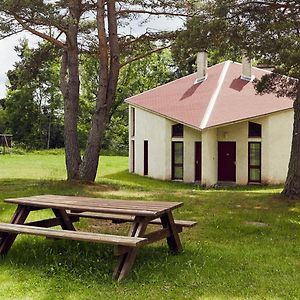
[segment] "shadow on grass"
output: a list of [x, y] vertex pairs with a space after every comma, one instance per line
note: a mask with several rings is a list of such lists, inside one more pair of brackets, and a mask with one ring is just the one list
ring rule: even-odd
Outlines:
[[47, 194], [74, 195], [90, 196], [95, 191], [104, 191], [115, 190], [116, 188], [112, 186], [107, 184], [95, 183], [87, 184], [89, 183], [76, 182], [60, 180], [44, 180], [22, 179], [0, 179], [0, 200], [10, 197], [20, 197], [43, 194]]
[[[21, 270], [28, 272], [29, 275], [32, 269], [42, 278], [49, 278], [57, 276], [62, 276], [66, 279], [78, 279], [83, 285], [91, 282], [108, 283], [116, 282], [112, 279], [112, 272], [117, 262], [117, 258], [113, 255], [113, 247], [108, 245], [90, 243], [73, 241], [60, 240], [56, 241], [39, 237], [19, 236], [7, 256], [0, 258], [1, 265], [14, 271]], [[183, 275], [191, 272], [200, 276], [199, 281], [203, 279], [200, 273], [206, 274], [205, 266], [220, 261], [218, 273], [214, 274], [215, 277], [225, 272], [229, 266], [232, 270], [238, 268], [238, 262], [231, 257], [227, 260], [225, 255], [221, 262], [219, 256], [213, 251], [207, 253], [208, 249], [201, 247], [199, 249], [191, 248], [185, 248], [183, 252], [177, 255], [170, 254], [166, 243], [162, 243], [141, 248], [134, 267], [131, 273], [126, 281], [143, 283], [147, 283], [155, 281], [178, 282], [186, 282], [186, 278]]]
[[[145, 247], [141, 249], [132, 271], [127, 279], [118, 285], [112, 278], [112, 272], [118, 260], [113, 255], [112, 246], [71, 241], [54, 241], [33, 237], [22, 237], [14, 245], [7, 257], [0, 259], [1, 268], [5, 268], [13, 274], [24, 273], [30, 276], [36, 276], [46, 284], [60, 282], [60, 293], [67, 295], [70, 282], [76, 282], [76, 289], [87, 289], [87, 287], [94, 289], [119, 289], [126, 294], [129, 289], [137, 289], [136, 293], [141, 293], [141, 286], [146, 290], [152, 291], [153, 295], [152, 299], [159, 297], [163, 299], [171, 299], [163, 297], [170, 293], [168, 297], [174, 297], [174, 293], [180, 297], [189, 292], [198, 296], [217, 296], [221, 293], [226, 299], [234, 297], [243, 296], [243, 288], [251, 282], [254, 286], [257, 282], [250, 266], [243, 264], [232, 255], [223, 254], [223, 255], [209, 247], [202, 246], [197, 249], [188, 247], [180, 255], [173, 255], [169, 253], [166, 244]], [[247, 296], [257, 296], [257, 292], [248, 290]], [[239, 279], [240, 288], [236, 288], [236, 278]], [[259, 295], [264, 296], [264, 291]]]

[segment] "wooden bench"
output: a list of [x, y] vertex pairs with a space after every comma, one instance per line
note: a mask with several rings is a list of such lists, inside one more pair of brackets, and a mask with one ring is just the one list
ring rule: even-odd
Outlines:
[[67, 239], [81, 241], [93, 242], [107, 244], [116, 245], [120, 245], [126, 247], [138, 247], [146, 243], [147, 243], [147, 238], [124, 236], [104, 234], [95, 233], [78, 231], [64, 230], [57, 230], [48, 228], [44, 228], [35, 226], [22, 225], [16, 224], [0, 223], [0, 231], [3, 232], [17, 234], [23, 234], [40, 236], [44, 236], [49, 238], [62, 239]]
[[[107, 214], [101, 213], [81, 212], [77, 212], [72, 211], [68, 212], [69, 217], [77, 218], [75, 217], [80, 218], [80, 217], [105, 220], [110, 220], [114, 223], [120, 223], [133, 222], [134, 220], [134, 216], [126, 215]], [[174, 222], [176, 226], [181, 227], [186, 227], [188, 228], [197, 225], [197, 221], [176, 220], [175, 218]], [[148, 223], [150, 224], [161, 225], [161, 221], [158, 217], [157, 219], [152, 220]]]

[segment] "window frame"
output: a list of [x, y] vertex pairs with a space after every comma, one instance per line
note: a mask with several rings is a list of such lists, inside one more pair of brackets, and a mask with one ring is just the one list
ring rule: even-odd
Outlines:
[[[172, 138], [183, 138], [184, 136], [184, 128], [183, 124], [178, 123], [173, 125], [172, 126]], [[177, 134], [175, 129], [177, 128], [175, 127], [179, 127], [180, 128], [180, 132], [181, 133]]]
[[[261, 179], [262, 163], [262, 143], [260, 142], [248, 142], [248, 182], [249, 184], [254, 183], [261, 183]], [[252, 144], [259, 144], [260, 146], [259, 157], [260, 165], [258, 166], [250, 165], [250, 153], [251, 149], [250, 145]], [[251, 169], [254, 169], [259, 170], [259, 180], [250, 180], [250, 173]]]
[[135, 125], [136, 121], [136, 112], [135, 107], [131, 107], [131, 137], [135, 137], [136, 131], [136, 125], [135, 127], [136, 123]]
[[[248, 124], [248, 137], [251, 138], [261, 138], [262, 136], [262, 125], [258, 123], [252, 122], [249, 121]], [[250, 132], [252, 131], [256, 131], [252, 129], [251, 131], [251, 127], [252, 126], [254, 125], [254, 126], [258, 126], [259, 128], [260, 133], [257, 135], [258, 134], [253, 134]]]
[[[183, 180], [184, 178], [184, 142], [182, 141], [172, 141], [172, 180]], [[178, 164], [179, 163], [175, 163], [175, 145], [178, 144], [182, 144], [182, 163]], [[175, 177], [175, 168], [178, 168], [176, 167], [181, 167], [182, 169], [182, 177]]]

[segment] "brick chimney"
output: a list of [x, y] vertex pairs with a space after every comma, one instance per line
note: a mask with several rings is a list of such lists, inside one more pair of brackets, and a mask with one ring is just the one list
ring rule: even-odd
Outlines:
[[195, 82], [195, 84], [200, 83], [206, 80], [207, 78], [207, 67], [208, 65], [207, 52], [200, 52], [198, 53], [197, 54], [197, 78]]
[[254, 78], [254, 76], [252, 74], [252, 62], [250, 58], [246, 56], [243, 56], [242, 61], [242, 72], [241, 79], [248, 81], [252, 81]]

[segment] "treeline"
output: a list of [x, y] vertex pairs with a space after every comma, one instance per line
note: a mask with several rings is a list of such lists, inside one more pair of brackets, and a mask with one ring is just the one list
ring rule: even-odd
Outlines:
[[[35, 49], [30, 48], [26, 39], [15, 49], [20, 59], [8, 73], [9, 82], [6, 97], [0, 100], [0, 133], [8, 133], [13, 134], [15, 144], [20, 147], [28, 149], [47, 149], [64, 147], [64, 135], [63, 131], [64, 121], [64, 108], [63, 99], [60, 89], [60, 53], [52, 46], [46, 43], [42, 43]], [[102, 142], [104, 150], [114, 153], [127, 154], [128, 148], [128, 118], [127, 105], [123, 102], [126, 98], [150, 89], [174, 79], [175, 69], [170, 51], [166, 50], [161, 53], [152, 55], [140, 60], [131, 63], [122, 68], [118, 83], [117, 95], [110, 117], [110, 122]], [[80, 72], [81, 87], [80, 108], [78, 123], [78, 131], [80, 146], [84, 148], [90, 126], [92, 111], [94, 109], [99, 81], [98, 74], [98, 59], [82, 54], [81, 59], [82, 64]]]

